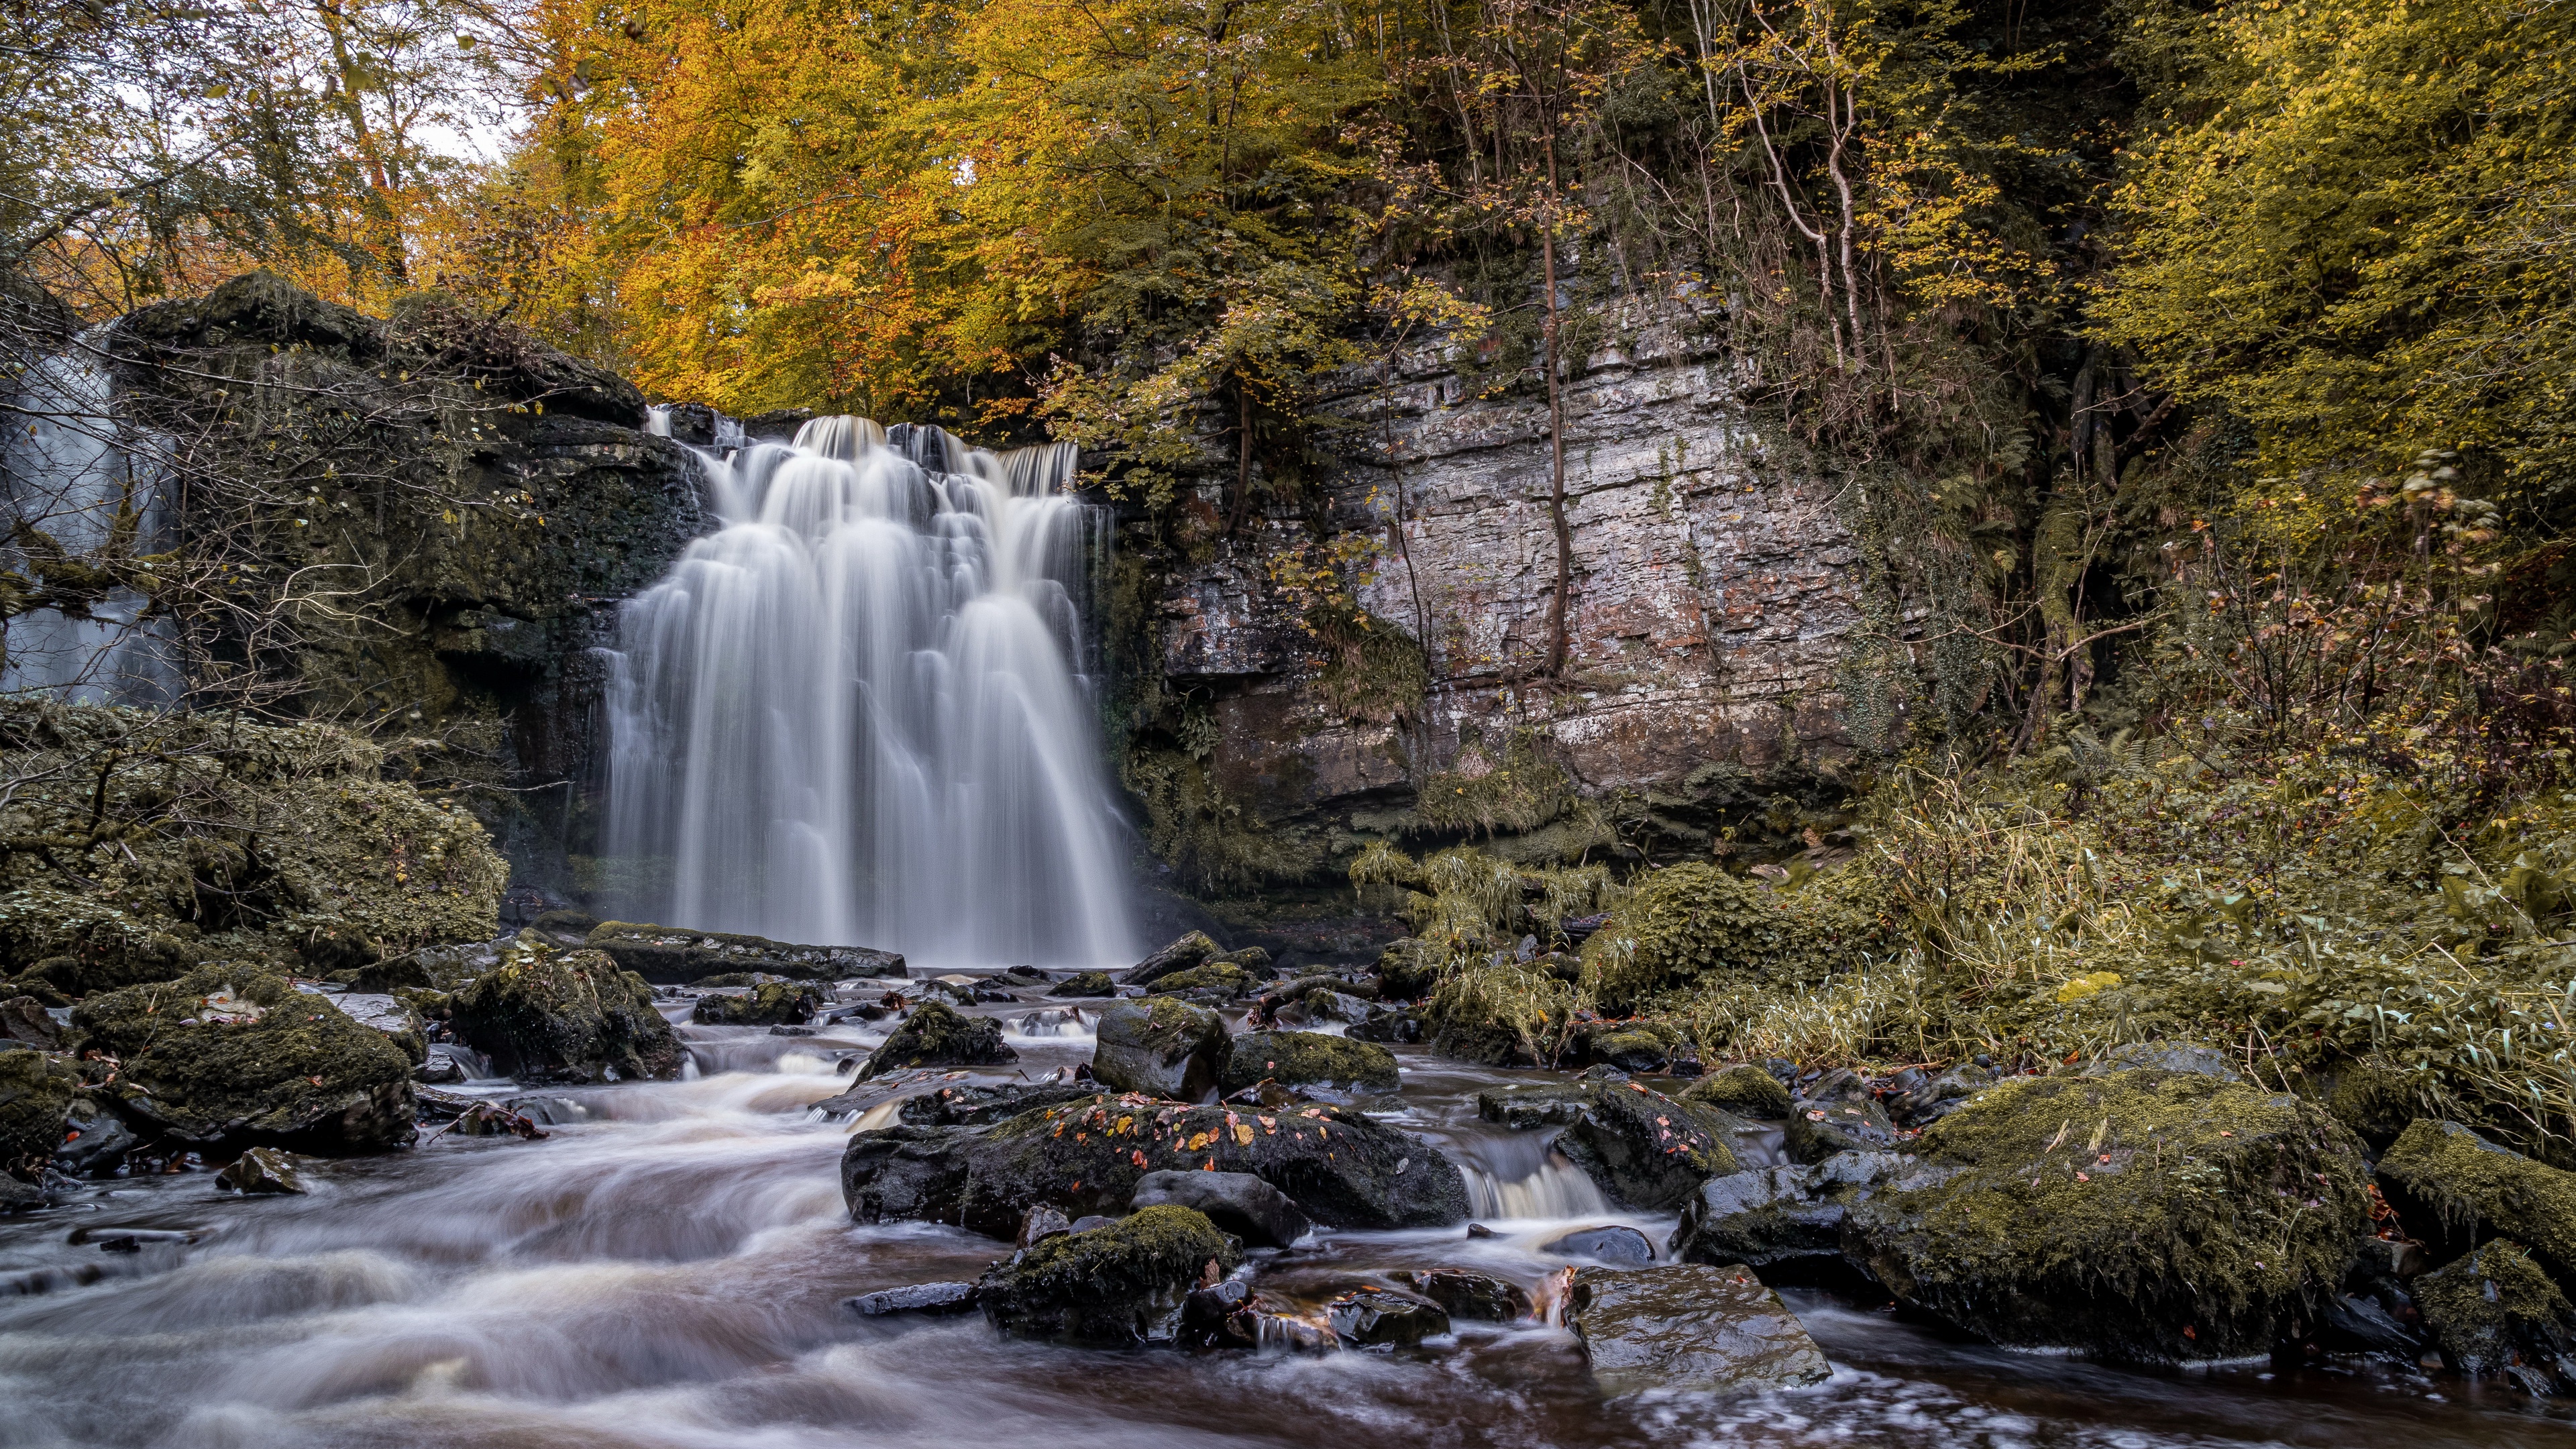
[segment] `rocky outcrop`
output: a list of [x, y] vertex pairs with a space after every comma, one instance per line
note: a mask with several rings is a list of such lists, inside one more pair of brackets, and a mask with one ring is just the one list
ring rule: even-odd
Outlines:
[[1269, 1080], [1284, 1086], [1311, 1086], [1348, 1091], [1392, 1092], [1398, 1088], [1401, 1079], [1395, 1056], [1382, 1046], [1324, 1033], [1288, 1031], [1245, 1032], [1231, 1039], [1220, 1082], [1221, 1090], [1230, 1094]]
[[604, 953], [584, 949], [560, 953], [530, 933], [524, 933], [495, 966], [449, 997], [450, 1025], [464, 1042], [490, 1059], [497, 1071], [530, 1082], [584, 1083], [669, 1077], [678, 1074], [686, 1056], [669, 1024], [654, 1007], [651, 988]]
[[1203, 933], [1192, 930], [1147, 957], [1120, 977], [1120, 985], [1147, 986], [1176, 973], [1194, 968], [1220, 953], [1221, 949], [1215, 941]]
[[795, 980], [830, 981], [853, 978], [904, 978], [907, 969], [901, 954], [860, 947], [797, 945], [749, 935], [688, 930], [655, 925], [610, 921], [592, 928], [583, 945], [606, 952], [623, 968], [654, 984], [687, 984], [721, 976], [755, 973]]
[[2500, 1238], [2413, 1282], [2413, 1294], [2428, 1328], [2448, 1367], [2472, 1378], [2491, 1376], [2509, 1379], [2536, 1396], [2576, 1390], [2576, 1316], [2563, 1292], [2517, 1243]]
[[802, 1025], [821, 1009], [825, 996], [816, 986], [798, 983], [766, 982], [751, 987], [741, 995], [713, 994], [701, 997], [692, 1008], [692, 1020], [699, 1024], [745, 1026]]
[[1576, 1272], [1569, 1289], [1566, 1322], [1579, 1338], [1594, 1378], [1606, 1396], [1616, 1399], [1652, 1391], [1727, 1394], [1803, 1386], [1823, 1381], [1832, 1371], [1824, 1355], [1778, 1296], [1745, 1268], [1684, 1264], [1640, 1269], [1583, 1268]]
[[896, 1072], [920, 1067], [1005, 1065], [1018, 1059], [1018, 1053], [1003, 1041], [1000, 1024], [988, 1018], [969, 1018], [936, 1001], [919, 1004], [871, 1056], [857, 1074], [863, 1082]]
[[1119, 1002], [1103, 1011], [1097, 1023], [1093, 1075], [1112, 1089], [1192, 1102], [1205, 1099], [1218, 1086], [1228, 1059], [1228, 1036], [1223, 1019], [1216, 1012], [1165, 996]]
[[1088, 1232], [1050, 1237], [988, 1271], [977, 1285], [976, 1300], [993, 1326], [1007, 1335], [1078, 1346], [1111, 1347], [1170, 1341], [1178, 1331], [1183, 1304], [1194, 1287], [1218, 1281], [1241, 1260], [1235, 1244], [1199, 1213], [1177, 1206], [1154, 1206], [1113, 1225]]

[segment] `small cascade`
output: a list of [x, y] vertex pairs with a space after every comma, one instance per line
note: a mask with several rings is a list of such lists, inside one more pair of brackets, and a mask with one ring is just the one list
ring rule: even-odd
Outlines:
[[1534, 1163], [1496, 1160], [1477, 1161], [1474, 1154], [1460, 1164], [1474, 1214], [1481, 1219], [1558, 1219], [1597, 1215], [1610, 1211], [1612, 1205], [1591, 1178], [1550, 1145]]
[[814, 943], [880, 945], [935, 968], [1021, 962], [1084, 968], [1133, 960], [1121, 846], [1088, 686], [1091, 586], [1106, 558], [1108, 516], [1070, 496], [1076, 450], [1059, 444], [997, 454], [967, 447], [936, 427], [894, 428], [846, 415], [809, 421], [792, 442], [700, 454], [719, 531], [695, 542], [666, 578], [626, 606], [611, 663], [609, 845], [621, 915]]

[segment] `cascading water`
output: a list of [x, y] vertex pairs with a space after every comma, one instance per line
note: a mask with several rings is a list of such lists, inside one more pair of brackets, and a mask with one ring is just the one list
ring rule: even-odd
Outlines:
[[996, 454], [966, 448], [936, 428], [881, 430], [865, 419], [835, 416], [807, 423], [790, 446], [759, 444], [704, 459], [721, 531], [696, 541], [664, 580], [626, 606], [612, 675], [609, 839], [626, 914], [676, 925], [901, 950], [920, 964], [1096, 966], [1134, 959], [1118, 831], [1083, 678], [1085, 589], [1107, 540], [1105, 516], [1069, 495], [1075, 449], [1061, 444]]

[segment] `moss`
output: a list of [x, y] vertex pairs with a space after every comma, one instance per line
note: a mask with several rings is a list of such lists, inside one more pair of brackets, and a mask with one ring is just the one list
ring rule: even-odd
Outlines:
[[1393, 1055], [1382, 1046], [1319, 1032], [1276, 1031], [1243, 1033], [1234, 1038], [1219, 1086], [1229, 1094], [1268, 1080], [1291, 1086], [1321, 1085], [1390, 1093], [1400, 1085], [1399, 1067]]
[[1049, 990], [1049, 997], [1089, 999], [1111, 997], [1117, 994], [1117, 986], [1106, 973], [1097, 971], [1084, 971], [1069, 977]]
[[793, 1025], [807, 1022], [823, 1005], [822, 991], [809, 984], [771, 981], [753, 986], [742, 996], [713, 995], [700, 998], [692, 1010], [692, 1020], [701, 1024], [748, 1026]]
[[1792, 1095], [1769, 1071], [1755, 1064], [1740, 1064], [1708, 1075], [1682, 1092], [1682, 1101], [1750, 1116], [1774, 1120], [1784, 1119], [1791, 1113]]
[[2561, 1283], [2576, 1284], [2576, 1176], [2496, 1146], [2458, 1124], [2424, 1119], [2410, 1125], [2382, 1157], [2378, 1170], [2392, 1197], [2407, 1206], [2420, 1204], [2456, 1237], [2472, 1240], [2489, 1235], [2510, 1237], [2525, 1245]]
[[1301, 830], [1273, 825], [1248, 805], [1231, 798], [1216, 780], [1207, 759], [1182, 749], [1132, 748], [1120, 763], [1120, 780], [1145, 808], [1144, 838], [1153, 856], [1171, 866], [1183, 888], [1208, 896], [1245, 892], [1264, 885], [1301, 881], [1313, 876], [1327, 859], [1324, 847]]
[[2191, 1073], [2132, 1071], [2101, 1077], [2021, 1078], [1990, 1088], [1916, 1140], [1921, 1165], [1851, 1213], [1847, 1243], [1897, 1297], [2006, 1344], [2073, 1347], [2122, 1358], [2169, 1362], [2258, 1353], [2304, 1328], [2338, 1289], [2356, 1237], [2368, 1229], [2367, 1172], [2357, 1140], [2317, 1104]]
[[2413, 1121], [2428, 1114], [2430, 1106], [2421, 1082], [2409, 1076], [2356, 1064], [2336, 1074], [2324, 1100], [2329, 1110], [2366, 1141], [2383, 1148], [2397, 1138]]
[[1017, 1052], [1003, 1041], [1000, 1024], [988, 1018], [969, 1018], [941, 1003], [926, 1002], [915, 1008], [868, 1060], [857, 1076], [863, 1081], [894, 1072], [926, 1066], [1002, 1065], [1017, 1060]]
[[0, 1050], [0, 1171], [32, 1182], [62, 1142], [66, 1115], [79, 1084], [78, 1076], [61, 1060], [48, 1053], [34, 1050]]
[[979, 1283], [978, 1299], [989, 1321], [1004, 1334], [1069, 1344], [1108, 1347], [1171, 1339], [1185, 1297], [1213, 1269], [1220, 1276], [1241, 1263], [1240, 1248], [1199, 1212], [1171, 1204], [1145, 1208], [1118, 1223], [1088, 1232], [1050, 1237], [988, 1271]]
[[2498, 1239], [2413, 1282], [2409, 1289], [2437, 1346], [2451, 1367], [2472, 1377], [2508, 1373], [2536, 1393], [2547, 1393], [2557, 1380], [2576, 1386], [2576, 1323], [2567, 1298], [2518, 1243]]
[[1690, 862], [1655, 871], [1637, 883], [1606, 924], [1586, 941], [1583, 953], [1588, 983], [1605, 1011], [1632, 1010], [1662, 990], [1723, 979], [1786, 986], [1811, 985], [1888, 949], [1867, 877], [1850, 869], [1823, 873], [1790, 892], [1736, 878], [1712, 863]]
[[94, 996], [73, 1010], [70, 1051], [117, 1059], [108, 1089], [121, 1109], [197, 1147], [275, 1145], [308, 1151], [366, 1150], [402, 1145], [413, 1137], [410, 1061], [385, 1034], [351, 1019], [324, 997], [298, 992], [286, 979], [254, 966], [218, 962], [172, 982], [140, 985]]
[[1457, 968], [1445, 976], [1424, 1004], [1424, 1016], [1433, 1049], [1454, 1058], [1494, 1065], [1546, 1065], [1556, 1061], [1572, 1025], [1576, 999], [1573, 987], [1536, 965], [1505, 961], [1501, 964]]
[[654, 984], [674, 984], [733, 974], [762, 974], [796, 980], [830, 981], [847, 977], [904, 977], [902, 956], [866, 948], [793, 944], [751, 935], [704, 931], [651, 924], [610, 921], [596, 924], [584, 939], [585, 946], [608, 953], [623, 968]]
[[1229, 1000], [1246, 994], [1255, 984], [1254, 978], [1240, 967], [1230, 963], [1211, 962], [1158, 978], [1148, 989], [1149, 995], [1179, 994], [1203, 990], [1219, 991]]
[[1353, 722], [1386, 724], [1412, 718], [1418, 711], [1430, 685], [1430, 672], [1420, 644], [1396, 624], [1368, 613], [1338, 594], [1332, 599], [1309, 608], [1304, 615], [1306, 630], [1324, 646], [1325, 662], [1314, 678], [1315, 691], [1332, 711]]
[[1441, 830], [1476, 830], [1487, 836], [1500, 832], [1527, 833], [1551, 823], [1575, 804], [1577, 795], [1571, 776], [1545, 753], [1537, 731], [1516, 729], [1498, 742], [1479, 741], [1466, 744], [1449, 770], [1427, 775], [1419, 788], [1417, 812], [1426, 823]]
[[504, 1071], [530, 1081], [588, 1082], [669, 1077], [677, 1072], [686, 1056], [674, 1033], [654, 1005], [651, 988], [637, 975], [622, 970], [604, 953], [586, 949], [562, 952], [531, 932], [524, 932], [494, 967], [449, 997], [449, 1016], [458, 1035]]
[[1418, 1000], [1433, 990], [1439, 979], [1442, 964], [1437, 953], [1423, 949], [1423, 944], [1409, 938], [1390, 945], [1381, 952], [1375, 968], [1382, 999], [1403, 1001]]

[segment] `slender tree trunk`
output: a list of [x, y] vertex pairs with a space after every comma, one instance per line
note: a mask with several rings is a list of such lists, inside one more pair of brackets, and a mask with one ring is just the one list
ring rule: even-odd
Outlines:
[[1557, 187], [1556, 162], [1552, 135], [1547, 148], [1549, 211], [1541, 227], [1546, 315], [1544, 331], [1551, 459], [1550, 515], [1556, 544], [1557, 566], [1556, 586], [1549, 613], [1549, 645], [1546, 670], [1551, 677], [1562, 676], [1568, 656], [1568, 617], [1572, 569], [1571, 535], [1566, 513], [1566, 479], [1564, 437], [1564, 411], [1560, 373], [1558, 283], [1553, 233]]
[[1240, 531], [1247, 517], [1251, 497], [1252, 435], [1252, 419], [1248, 384], [1238, 375], [1239, 426], [1238, 459], [1238, 483], [1226, 531], [1230, 535]]

